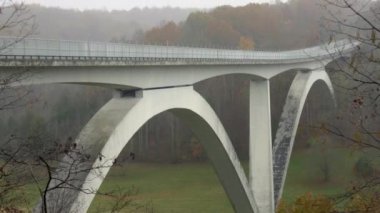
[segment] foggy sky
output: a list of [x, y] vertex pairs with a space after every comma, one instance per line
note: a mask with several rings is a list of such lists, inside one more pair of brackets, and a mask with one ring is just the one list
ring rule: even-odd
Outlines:
[[82, 10], [91, 9], [114, 10], [128, 10], [137, 7], [141, 8], [148, 7], [164, 7], [169, 6], [173, 7], [190, 8], [210, 8], [222, 5], [231, 5], [236, 6], [243, 5], [254, 2], [256, 3], [273, 2], [275, 0], [20, 0], [26, 3], [35, 3], [40, 4], [46, 6], [50, 6]]

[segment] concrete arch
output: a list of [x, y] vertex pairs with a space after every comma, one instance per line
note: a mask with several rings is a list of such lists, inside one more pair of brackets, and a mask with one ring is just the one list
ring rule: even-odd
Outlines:
[[286, 177], [288, 167], [300, 118], [308, 95], [314, 84], [319, 81], [324, 82], [328, 88], [335, 102], [335, 95], [331, 81], [325, 70], [318, 70], [316, 71], [299, 71], [296, 76], [289, 90], [287, 98], [285, 103], [276, 134], [273, 146], [273, 153], [274, 189], [274, 197], [276, 205], [281, 197]]
[[[101, 166], [95, 170], [85, 174], [78, 175], [72, 179], [78, 180], [75, 184], [85, 190], [97, 191], [108, 172], [114, 160], [119, 154], [131, 138], [140, 127], [154, 116], [165, 111], [171, 111], [190, 126], [200, 139], [210, 158], [221, 182], [236, 212], [257, 212], [256, 204], [247, 179], [228, 136], [218, 117], [206, 101], [190, 87], [177, 88], [143, 91], [135, 97], [115, 97], [100, 110], [90, 121], [82, 131], [77, 140], [77, 145], [82, 146], [94, 156], [93, 161], [93, 167]], [[95, 195], [73, 190], [68, 190], [60, 189], [51, 192], [48, 196], [48, 209], [52, 212], [85, 212], [90, 205]]]

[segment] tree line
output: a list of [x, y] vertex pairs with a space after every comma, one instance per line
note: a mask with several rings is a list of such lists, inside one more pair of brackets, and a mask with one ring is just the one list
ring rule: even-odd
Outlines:
[[323, 14], [323, 10], [312, 0], [291, 0], [287, 3], [269, 4], [262, 4], [252, 3], [244, 6], [236, 7], [226, 6], [218, 7], [210, 11], [199, 11], [191, 13], [185, 21], [179, 23], [171, 22], [164, 23], [145, 32], [144, 41], [150, 43], [155, 43], [175, 45], [179, 44], [193, 46], [227, 48], [277, 50], [300, 48], [317, 44], [321, 41], [322, 28], [321, 27], [320, 18]]

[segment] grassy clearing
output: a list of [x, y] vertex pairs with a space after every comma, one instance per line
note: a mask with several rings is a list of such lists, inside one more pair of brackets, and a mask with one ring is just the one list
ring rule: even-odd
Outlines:
[[[144, 164], [138, 163], [128, 165], [124, 167], [119, 167], [113, 168], [109, 176], [101, 187], [103, 191], [120, 188], [126, 189], [133, 187], [139, 189], [138, 195], [132, 197], [134, 203], [141, 207], [139, 210], [135, 204], [126, 212], [150, 212], [144, 207], [153, 208], [155, 212], [233, 212], [232, 208], [210, 164], [205, 163], [201, 164]], [[309, 151], [295, 152], [292, 157], [288, 174], [286, 185], [284, 190], [283, 199], [288, 202], [294, 201], [298, 197], [308, 192], [324, 195], [334, 195], [343, 191], [345, 186], [347, 186], [352, 178], [352, 168], [359, 155], [343, 149], [332, 149], [322, 153], [311, 150]], [[96, 197], [95, 201], [91, 208], [90, 212], [96, 212], [100, 209], [112, 205], [109, 200], [101, 197]], [[330, 180], [327, 182], [322, 182], [323, 176], [320, 168], [324, 158], [329, 165], [330, 175]], [[243, 167], [247, 167], [246, 162]]]
[[[153, 208], [155, 212], [233, 212], [230, 204], [211, 166], [205, 163], [201, 164], [146, 164], [138, 163], [128, 165], [124, 167], [117, 167], [113, 168], [109, 176], [101, 187], [102, 192], [112, 189], [122, 188], [126, 189], [134, 187], [138, 189], [138, 194], [132, 197], [135, 205], [127, 210], [137, 212], [146, 212], [146, 207]], [[97, 196], [89, 212], [98, 212], [100, 208], [112, 205], [108, 199]]]
[[[231, 205], [210, 164], [206, 163], [172, 164], [136, 163], [132, 163], [125, 165], [112, 168], [110, 173], [101, 187], [101, 192], [107, 192], [112, 191], [117, 193], [121, 191], [126, 191], [133, 188], [139, 191], [129, 197], [133, 201], [124, 212], [155, 212], [162, 213], [179, 212], [183, 213], [200, 212], [233, 212]], [[344, 190], [344, 187], [348, 186], [353, 177], [352, 169], [354, 164], [360, 156], [358, 153], [352, 153], [351, 151], [342, 149], [330, 149], [322, 153], [311, 150], [304, 151], [295, 151], [291, 160], [283, 196], [283, 199], [288, 202], [293, 201], [298, 197], [308, 192], [312, 192], [313, 194], [334, 195]], [[90, 209], [91, 213], [100, 212], [105, 212], [114, 205], [114, 201], [108, 197], [102, 196], [96, 196], [94, 201]], [[26, 204], [21, 204], [23, 209], [29, 209], [35, 204], [38, 199], [38, 193], [34, 185], [28, 185], [23, 192], [27, 201]], [[327, 182], [323, 182], [320, 166], [323, 159], [326, 159], [329, 164], [330, 174], [330, 180]], [[247, 168], [247, 163], [243, 163], [243, 167]]]

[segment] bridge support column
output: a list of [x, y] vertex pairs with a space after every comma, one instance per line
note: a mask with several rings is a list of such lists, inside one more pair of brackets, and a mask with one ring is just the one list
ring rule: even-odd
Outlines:
[[259, 80], [257, 81], [251, 81], [250, 86], [250, 137], [250, 167], [249, 178], [252, 191], [257, 203], [259, 213], [269, 213], [274, 212], [273, 176], [272, 161], [271, 113], [270, 100], [270, 84], [269, 80]]

